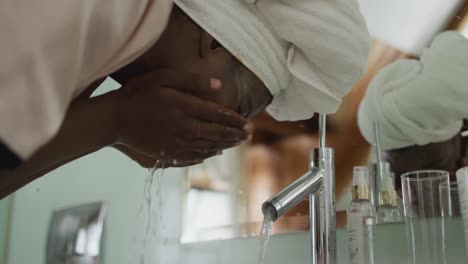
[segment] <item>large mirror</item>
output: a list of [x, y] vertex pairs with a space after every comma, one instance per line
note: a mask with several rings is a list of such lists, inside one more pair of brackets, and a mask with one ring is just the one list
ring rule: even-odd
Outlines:
[[[263, 220], [261, 206], [266, 200], [305, 173], [308, 169], [310, 151], [318, 146], [318, 118], [295, 122], [277, 122], [265, 112], [253, 118], [254, 136], [250, 142], [224, 156], [210, 160], [202, 165], [191, 168], [187, 171], [186, 207], [184, 225], [187, 242], [236, 237], [254, 236], [258, 233]], [[346, 97], [337, 113], [328, 117], [327, 132], [327, 141], [329, 146], [335, 149], [337, 226], [342, 227], [346, 226], [346, 211], [351, 199], [351, 187], [353, 166], [364, 166], [376, 161], [375, 148], [364, 139], [358, 127], [358, 108], [371, 81], [384, 67], [401, 59], [419, 59], [423, 49], [438, 32], [445, 30], [456, 30], [468, 36], [468, 18], [466, 14], [466, 7], [455, 1], [443, 6], [443, 11], [435, 15], [430, 11], [438, 5], [424, 7], [416, 3], [400, 1], [383, 6], [378, 6], [371, 1], [361, 0], [362, 10], [367, 17], [370, 31], [374, 34], [367, 72]], [[454, 137], [453, 142], [444, 145], [432, 144], [421, 148], [415, 147], [408, 150], [386, 152], [386, 158], [394, 164], [395, 183], [399, 189], [399, 175], [412, 170], [434, 168], [448, 170], [453, 174], [459, 168], [464, 166], [463, 160], [466, 155], [465, 142], [459, 137]], [[273, 227], [273, 234], [305, 231], [309, 230], [309, 205], [307, 199], [281, 219]], [[411, 20], [406, 16], [415, 10], [421, 10], [421, 17], [411, 18], [422, 22], [406, 25], [408, 32], [400, 33], [389, 27], [399, 28]], [[391, 15], [401, 16], [400, 24], [387, 25], [388, 19], [381, 17], [388, 12], [396, 12]], [[432, 153], [434, 157], [427, 163], [414, 161], [418, 153]], [[217, 207], [216, 217], [209, 213], [212, 207]], [[450, 163], [444, 159], [450, 155]]]

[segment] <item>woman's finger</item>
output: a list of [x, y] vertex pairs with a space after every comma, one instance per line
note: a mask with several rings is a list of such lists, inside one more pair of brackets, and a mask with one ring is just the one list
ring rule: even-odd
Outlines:
[[179, 99], [181, 104], [185, 106], [184, 110], [186, 114], [195, 119], [211, 123], [215, 123], [221, 125], [232, 127], [240, 129], [244, 129], [247, 124], [247, 120], [242, 116], [235, 112], [224, 107], [220, 105], [188, 94], [178, 93], [177, 99]]

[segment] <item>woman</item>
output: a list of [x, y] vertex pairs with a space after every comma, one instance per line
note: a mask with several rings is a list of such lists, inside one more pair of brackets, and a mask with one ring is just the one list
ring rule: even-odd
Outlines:
[[[162, 160], [166, 166], [186, 166], [198, 163], [222, 150], [236, 145], [249, 136], [245, 117], [250, 117], [270, 104], [268, 110], [279, 119], [308, 118], [316, 111], [331, 112], [335, 111], [344, 95], [360, 77], [365, 65], [369, 43], [368, 35], [356, 1], [329, 3], [324, 0], [284, 3], [280, 1], [225, 1], [176, 1], [183, 11], [175, 8], [168, 20], [171, 2], [167, 1], [100, 2], [94, 1], [66, 3], [49, 0], [50, 5], [61, 12], [51, 11], [44, 2], [25, 8], [22, 1], [15, 2], [11, 8], [0, 8], [5, 18], [2, 32], [13, 32], [1, 49], [12, 51], [11, 57], [0, 65], [1, 86], [0, 93], [0, 119], [5, 125], [0, 130], [4, 156], [9, 156], [11, 161], [0, 177], [5, 195], [60, 165], [107, 146], [113, 146], [144, 166], [154, 166], [157, 160]], [[122, 89], [94, 98], [88, 96], [108, 73], [124, 85]], [[342, 14], [340, 19], [329, 19], [336, 13]], [[318, 39], [315, 32], [327, 32]], [[292, 18], [285, 22], [280, 19], [285, 16]], [[13, 18], [10, 14], [11, 10], [18, 12]], [[94, 83], [87, 89], [80, 89], [90, 83]], [[167, 20], [169, 25], [161, 35]]]

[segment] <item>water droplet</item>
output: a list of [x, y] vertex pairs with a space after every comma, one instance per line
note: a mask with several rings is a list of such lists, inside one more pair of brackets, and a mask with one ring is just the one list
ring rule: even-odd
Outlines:
[[167, 236], [164, 240], [163, 244], [165, 247], [168, 243], [168, 239]]
[[40, 188], [37, 188], [36, 191], [37, 192], [39, 193], [40, 192]]

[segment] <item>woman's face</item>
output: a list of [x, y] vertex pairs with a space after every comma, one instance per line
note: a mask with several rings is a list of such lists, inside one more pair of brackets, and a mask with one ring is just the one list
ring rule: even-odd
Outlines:
[[173, 12], [167, 27], [164, 33], [153, 47], [135, 62], [132, 66], [136, 72], [149, 71], [160, 68], [168, 68], [175, 70], [200, 74], [221, 80], [223, 84], [222, 90], [215, 95], [208, 99], [235, 111], [245, 116], [250, 116], [258, 112], [264, 108], [269, 100], [271, 95], [260, 81], [254, 85], [260, 87], [248, 87], [248, 89], [242, 89], [237, 85], [234, 74], [234, 67], [240, 66], [236, 59], [209, 34], [202, 29], [180, 10], [176, 8]]
[[183, 14], [179, 10], [175, 10], [176, 14], [172, 15], [167, 28], [159, 40], [141, 59], [146, 68], [150, 69], [165, 68], [200, 74], [221, 80], [223, 84], [222, 92], [217, 93], [217, 95], [209, 99], [214, 101], [230, 109], [239, 110], [240, 98], [239, 92], [232, 79], [229, 75], [233, 59], [232, 55], [220, 45], [207, 33], [199, 27], [189, 18]]

